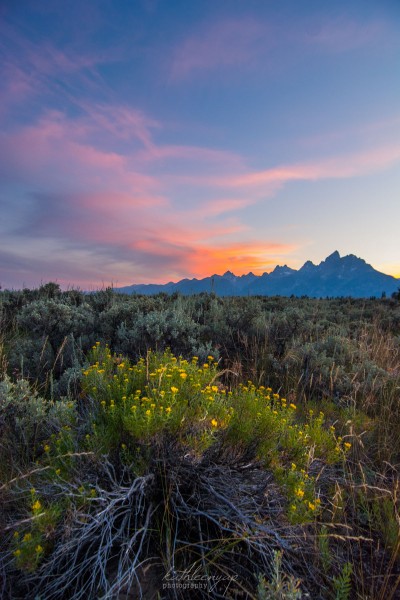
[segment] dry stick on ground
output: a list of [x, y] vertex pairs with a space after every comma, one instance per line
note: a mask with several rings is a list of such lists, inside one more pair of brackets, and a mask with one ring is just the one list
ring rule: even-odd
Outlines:
[[[324, 589], [324, 580], [311, 558], [315, 554], [314, 537], [307, 527], [289, 525], [282, 517], [284, 500], [270, 473], [255, 463], [242, 465], [239, 459], [227, 464], [216, 464], [211, 453], [198, 465], [168, 447], [160, 448], [149, 468], [149, 475], [135, 477], [127, 471], [117, 477], [115, 468], [106, 458], [96, 467], [96, 496], [86, 499], [90, 504], [76, 509], [61, 525], [59, 540], [37, 571], [24, 577], [29, 590], [49, 600], [72, 596], [74, 600], [140, 597], [144, 581], [144, 563], [162, 564], [164, 573], [190, 569], [193, 565], [201, 567], [201, 574], [213, 581], [220, 579], [213, 589], [195, 590], [199, 598], [223, 598], [227, 588], [233, 593], [243, 591], [250, 598], [254, 597], [258, 574], [270, 576], [274, 550], [283, 550], [282, 571], [302, 579], [304, 592]], [[75, 482], [57, 481], [49, 483], [43, 488], [47, 497], [70, 496], [74, 505], [79, 498], [78, 487], [82, 480], [78, 478]], [[168, 593], [176, 598], [184, 598], [187, 591], [176, 589]], [[155, 574], [156, 582], [161, 586], [161, 575]], [[81, 472], [90, 475], [85, 466]], [[168, 551], [163, 551], [164, 541]]]
[[[131, 584], [144, 543], [148, 535], [152, 515], [156, 509], [151, 502], [144, 501], [147, 490], [155, 477], [151, 474], [141, 477], [137, 477], [129, 487], [120, 485], [118, 481], [113, 481], [109, 491], [102, 489], [97, 489], [98, 497], [90, 500], [94, 511], [84, 512], [77, 510], [73, 517], [73, 523], [68, 534], [56, 545], [48, 559], [42, 564], [41, 568], [28, 579], [34, 586], [36, 593], [48, 600], [63, 597], [64, 593], [75, 599], [100, 597], [102, 592], [106, 598], [110, 598], [111, 589], [115, 593], [123, 586]], [[110, 566], [117, 553], [119, 557], [117, 577], [114, 583], [110, 583]]]

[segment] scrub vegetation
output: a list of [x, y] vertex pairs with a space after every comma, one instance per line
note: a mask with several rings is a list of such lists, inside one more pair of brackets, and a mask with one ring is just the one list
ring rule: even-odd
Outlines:
[[160, 294], [152, 297], [120, 295], [109, 288], [92, 294], [62, 290], [51, 282], [36, 290], [0, 291], [0, 531], [0, 597], [15, 599], [112, 599], [155, 598], [346, 599], [394, 600], [400, 595], [399, 532], [400, 398], [400, 305], [398, 297], [380, 299], [220, 298], [208, 293], [190, 297]]

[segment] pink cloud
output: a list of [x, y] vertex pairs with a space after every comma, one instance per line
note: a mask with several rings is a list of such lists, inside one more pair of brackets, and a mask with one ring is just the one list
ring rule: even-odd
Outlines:
[[[113, 110], [94, 107], [93, 111], [72, 119], [56, 111], [48, 111], [35, 123], [0, 136], [0, 149], [3, 159], [4, 179], [21, 182], [30, 192], [29, 211], [25, 214], [21, 210], [21, 227], [12, 234], [19, 239], [29, 239], [32, 254], [45, 266], [47, 258], [40, 249], [42, 240], [49, 244], [51, 258], [61, 256], [63, 247], [72, 259], [60, 262], [64, 270], [59, 272], [60, 279], [66, 279], [74, 267], [83, 276], [92, 260], [95, 273], [102, 273], [117, 273], [121, 284], [150, 278], [154, 281], [185, 277], [190, 273], [200, 276], [233, 268], [240, 274], [252, 270], [262, 272], [275, 264], [295, 246], [275, 240], [255, 240], [250, 229], [239, 219], [239, 213], [248, 206], [272, 196], [285, 183], [296, 180], [312, 181], [329, 178], [350, 177], [385, 169], [400, 160], [400, 146], [395, 144], [380, 147], [346, 156], [339, 156], [263, 170], [251, 170], [239, 155], [212, 149], [158, 144], [152, 135], [151, 121], [144, 114], [116, 109], [113, 121]], [[116, 136], [123, 135], [124, 120], [132, 126], [132, 134], [143, 127], [146, 138], [126, 152], [112, 150]], [[194, 181], [200, 184], [175, 198], [175, 190]], [[167, 175], [153, 173], [160, 160], [165, 160]], [[21, 258], [27, 266], [32, 256], [25, 253]], [[186, 160], [184, 171], [176, 161]], [[109, 124], [108, 133], [104, 134], [104, 122]], [[190, 196], [191, 190], [197, 195], [194, 201]], [[3, 237], [3, 245], [12, 237]]]
[[177, 80], [183, 79], [195, 71], [214, 69], [221, 67], [236, 67], [251, 63], [259, 54], [267, 39], [268, 31], [267, 25], [251, 17], [247, 17], [240, 20], [229, 20], [210, 25], [206, 25], [198, 32], [184, 41], [176, 50], [171, 67], [171, 78]]
[[136, 155], [138, 159], [147, 162], [178, 159], [178, 160], [207, 162], [219, 168], [223, 167], [228, 168], [244, 168], [244, 163], [242, 157], [232, 152], [213, 149], [209, 148], [183, 145], [164, 145], [160, 146], [153, 143], [148, 147]]
[[257, 198], [247, 196], [237, 198], [233, 197], [223, 198], [216, 198], [207, 201], [197, 208], [196, 212], [201, 218], [209, 217], [213, 217], [236, 211], [241, 210], [253, 204], [257, 201]]
[[342, 16], [314, 25], [314, 30], [305, 35], [305, 41], [335, 53], [344, 52], [361, 47], [374, 44], [385, 39], [388, 34], [388, 24], [380, 20], [365, 22], [350, 20], [346, 14]]
[[[133, 158], [127, 155], [94, 146], [88, 137], [91, 127], [87, 121], [66, 119], [60, 112], [48, 111], [36, 124], [24, 127], [15, 132], [4, 134], [0, 137], [0, 148], [4, 157], [4, 176], [13, 177], [13, 173], [17, 171], [24, 180], [39, 183], [46, 180], [46, 185], [61, 183], [61, 179], [68, 182], [68, 188], [75, 186], [79, 189], [83, 189], [116, 191], [120, 193], [130, 193], [136, 197], [143, 196], [151, 198], [150, 192], [155, 193], [159, 186], [155, 178], [136, 170]], [[155, 204], [160, 204], [161, 197], [158, 191]]]
[[302, 180], [311, 181], [332, 178], [343, 178], [354, 177], [372, 173], [389, 168], [400, 160], [400, 144], [394, 144], [366, 151], [324, 159], [319, 161], [250, 172], [236, 176], [223, 177], [213, 183], [224, 187], [236, 189], [253, 188], [261, 186], [267, 186], [267, 192], [275, 191], [276, 187], [293, 180]]
[[28, 98], [33, 93], [34, 85], [31, 77], [24, 70], [5, 61], [1, 70], [0, 73], [2, 77], [2, 86], [0, 92], [0, 113], [6, 113], [6, 111]]
[[[0, 25], [0, 31], [3, 45], [13, 49], [14, 62], [18, 62], [20, 56], [24, 57], [22, 63], [26, 66], [27, 70], [33, 70], [43, 75], [55, 75], [60, 76], [61, 74], [77, 72], [87, 69], [93, 69], [97, 64], [113, 62], [117, 58], [118, 54], [115, 50], [109, 49], [103, 51], [89, 52], [88, 51], [82, 52], [77, 48], [71, 45], [65, 47], [61, 50], [49, 42], [36, 42], [21, 33], [14, 27], [4, 20]], [[6, 54], [11, 55], [10, 51]]]
[[91, 103], [76, 99], [75, 103], [85, 114], [85, 120], [90, 122], [93, 130], [100, 128], [109, 133], [117, 139], [128, 140], [132, 140], [132, 137], [140, 141], [144, 147], [151, 150], [153, 148], [152, 135], [151, 131], [161, 127], [161, 124], [155, 120], [150, 118], [141, 111], [126, 106], [116, 105], [108, 105], [97, 103]]

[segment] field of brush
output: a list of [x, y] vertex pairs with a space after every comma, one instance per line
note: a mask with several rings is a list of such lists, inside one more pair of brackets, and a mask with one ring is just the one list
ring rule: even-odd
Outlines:
[[36, 290], [0, 291], [0, 598], [22, 600], [82, 599], [243, 598], [252, 599], [393, 600], [400, 597], [400, 488], [400, 301], [397, 297], [380, 299], [220, 298], [208, 293], [189, 297], [160, 294], [152, 297], [119, 295], [109, 288], [89, 295], [75, 290], [63, 292], [52, 282]]

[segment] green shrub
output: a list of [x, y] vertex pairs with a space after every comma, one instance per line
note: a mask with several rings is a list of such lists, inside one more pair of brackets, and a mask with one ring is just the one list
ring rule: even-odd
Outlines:
[[20, 469], [25, 468], [38, 456], [43, 452], [42, 446], [52, 434], [60, 430], [65, 426], [70, 426], [75, 421], [75, 405], [72, 401], [62, 400], [55, 402], [40, 397], [37, 392], [32, 391], [28, 381], [22, 378], [13, 383], [7, 376], [0, 384], [0, 434], [2, 457], [1, 469], [5, 471], [5, 475], [11, 474]]

